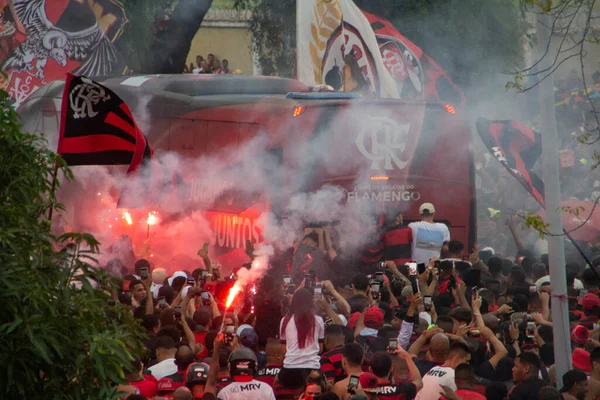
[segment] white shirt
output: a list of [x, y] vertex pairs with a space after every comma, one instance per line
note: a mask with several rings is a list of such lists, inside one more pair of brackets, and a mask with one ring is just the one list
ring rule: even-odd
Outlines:
[[[315, 316], [315, 328], [313, 338], [308, 338], [304, 348], [300, 350], [298, 339], [298, 334], [295, 322], [294, 317], [290, 319], [286, 327], [285, 334], [282, 338], [286, 345], [286, 352], [283, 364], [284, 368], [297, 368], [320, 369], [319, 341], [324, 339], [324, 335], [325, 329], [323, 319], [319, 316]], [[285, 318], [285, 316], [280, 323], [280, 332]]]
[[175, 358], [169, 358], [152, 366], [147, 370], [158, 380], [164, 377], [171, 375], [177, 372], [177, 367], [174, 362], [175, 362]]
[[259, 400], [275, 400], [275, 396], [272, 388], [266, 383], [255, 380], [246, 383], [238, 382], [234, 382], [221, 389], [217, 397], [218, 399], [225, 400], [244, 400], [248, 399]]
[[[545, 283], [550, 283], [550, 275], [546, 275], [535, 282], [536, 289], [539, 293], [541, 286]], [[579, 290], [584, 289], [583, 283], [578, 279], [574, 279], [574, 289]]]
[[450, 241], [450, 233], [447, 226], [442, 223], [431, 223], [423, 221], [410, 223], [408, 227], [412, 230], [412, 251], [411, 258], [414, 262], [427, 264], [431, 258], [436, 257], [440, 258], [440, 254], [444, 241]]
[[457, 387], [455, 383], [455, 371], [451, 368], [439, 366], [435, 366], [430, 371], [426, 373], [422, 380], [423, 384], [423, 388], [417, 393], [416, 400], [437, 400], [441, 397], [439, 392], [442, 392], [441, 385], [447, 386], [456, 391]]

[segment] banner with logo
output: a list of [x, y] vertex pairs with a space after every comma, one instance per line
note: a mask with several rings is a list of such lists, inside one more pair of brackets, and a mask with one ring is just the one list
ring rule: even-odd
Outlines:
[[454, 104], [464, 104], [466, 99], [463, 93], [436, 62], [420, 48], [397, 31], [390, 22], [375, 15], [363, 11], [375, 33], [384, 64], [394, 79], [401, 98], [423, 98], [427, 101], [440, 102]]
[[387, 98], [400, 98], [396, 83], [385, 66], [380, 53], [378, 42], [367, 18], [351, 0], [305, 0], [297, 2], [297, 33], [298, 79], [307, 85], [314, 86], [325, 84], [332, 86], [336, 90], [360, 93], [365, 96]]
[[125, 70], [124, 61], [112, 43], [120, 36], [127, 21], [121, 0], [0, 0], [0, 62], [6, 77], [0, 75], [0, 87], [8, 92], [18, 104], [25, 100], [31, 93], [51, 81], [64, 78], [66, 73], [71, 72], [79, 75], [96, 76], [119, 75]]

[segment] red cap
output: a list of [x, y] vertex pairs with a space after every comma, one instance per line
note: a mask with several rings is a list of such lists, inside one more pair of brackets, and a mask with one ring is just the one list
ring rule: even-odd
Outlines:
[[586, 350], [579, 348], [575, 348], [572, 354], [572, 363], [574, 368], [577, 368], [586, 372], [591, 372], [592, 367], [591, 363], [590, 354]]
[[589, 310], [593, 308], [594, 306], [599, 307], [600, 307], [600, 298], [595, 294], [591, 293], [587, 293], [579, 302], [579, 303], [584, 309], [585, 310]]
[[384, 321], [384, 314], [382, 310], [378, 307], [371, 307], [366, 310], [364, 319], [364, 323], [366, 327], [373, 328], [378, 328], [382, 326]]
[[352, 314], [348, 320], [347, 326], [350, 328], [354, 329], [356, 327], [358, 320], [360, 316], [360, 312], [356, 312]]
[[163, 377], [158, 381], [157, 386], [157, 390], [158, 392], [169, 391], [167, 392], [175, 391], [177, 388], [172, 378]]
[[373, 373], [367, 372], [361, 374], [359, 378], [359, 382], [361, 387], [365, 392], [370, 393], [379, 393], [379, 386], [377, 377]]
[[583, 346], [586, 343], [590, 336], [590, 334], [589, 330], [585, 327], [581, 325], [576, 325], [571, 332], [571, 339], [575, 344]]

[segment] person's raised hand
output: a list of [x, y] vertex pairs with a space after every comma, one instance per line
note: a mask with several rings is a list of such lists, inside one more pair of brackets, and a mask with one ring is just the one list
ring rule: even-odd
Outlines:
[[472, 299], [471, 304], [471, 305], [473, 312], [479, 313], [481, 308], [482, 301], [482, 297], [480, 296], [475, 297], [477, 298]]
[[513, 312], [513, 309], [508, 304], [504, 304], [498, 308], [497, 312], [500, 314], [509, 314]]
[[428, 264], [428, 268], [433, 269], [435, 266], [435, 262], [439, 260], [439, 258], [437, 257], [431, 257]]
[[327, 280], [323, 280], [325, 281], [322, 281], [322, 287], [327, 290], [331, 293], [335, 292], [335, 290], [334, 286], [331, 281]]
[[541, 314], [542, 313], [536, 312], [532, 312], [531, 315], [536, 325], [540, 325], [544, 323], [545, 321], [545, 320]]
[[514, 341], [518, 340], [519, 336], [519, 329], [517, 324], [515, 323], [510, 323], [509, 328], [509, 333], [512, 340]]
[[393, 351], [393, 354], [395, 354], [399, 356], [401, 358], [406, 360], [407, 359], [413, 358], [416, 357], [408, 353], [403, 347], [399, 346]]
[[469, 257], [469, 262], [473, 265], [479, 262], [479, 254], [478, 245], [476, 244], [474, 244], [473, 250]]
[[540, 291], [539, 294], [540, 299], [542, 302], [549, 303], [550, 299], [550, 297], [549, 293], [544, 291]]
[[418, 275], [418, 277], [419, 281], [424, 282], [426, 282], [429, 278], [431, 271], [430, 269], [426, 268], [424, 272], [423, 273]]
[[223, 332], [219, 332], [214, 340], [213, 351], [214, 353], [218, 354], [220, 349], [223, 347], [224, 342], [225, 338], [225, 334]]
[[466, 292], [466, 285], [464, 281], [461, 281], [457, 286], [457, 293], [462, 297], [464, 297]]
[[459, 326], [456, 333], [455, 334], [456, 336], [463, 337], [467, 336], [468, 333], [470, 329], [468, 325], [463, 325]]
[[204, 259], [208, 257], [208, 255], [209, 243], [204, 243], [203, 247], [202, 248], [198, 250], [197, 255]]
[[424, 338], [428, 341], [436, 334], [439, 333], [443, 333], [443, 330], [440, 328], [436, 326], [435, 327], [428, 329], [422, 334]]
[[422, 302], [422, 297], [420, 293], [418, 292], [415, 294], [413, 294], [412, 299], [411, 305], [415, 304], [414, 305], [414, 307], [417, 308]]

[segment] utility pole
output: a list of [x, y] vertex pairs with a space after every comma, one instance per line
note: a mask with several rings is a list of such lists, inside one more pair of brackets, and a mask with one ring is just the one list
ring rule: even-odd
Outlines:
[[[559, 172], [558, 144], [554, 94], [554, 75], [551, 74], [539, 83], [541, 128], [542, 146], [542, 159], [546, 217], [551, 235], [547, 236], [551, 287], [551, 306], [553, 326], [554, 348], [557, 384], [560, 389], [562, 385], [562, 376], [571, 369], [571, 350], [566, 280], [566, 272], [562, 218]], [[546, 47], [551, 38], [552, 16], [540, 13], [537, 20], [536, 45], [538, 59], [542, 58]], [[543, 70], [549, 66], [552, 58], [547, 55], [542, 61], [538, 70]]]

